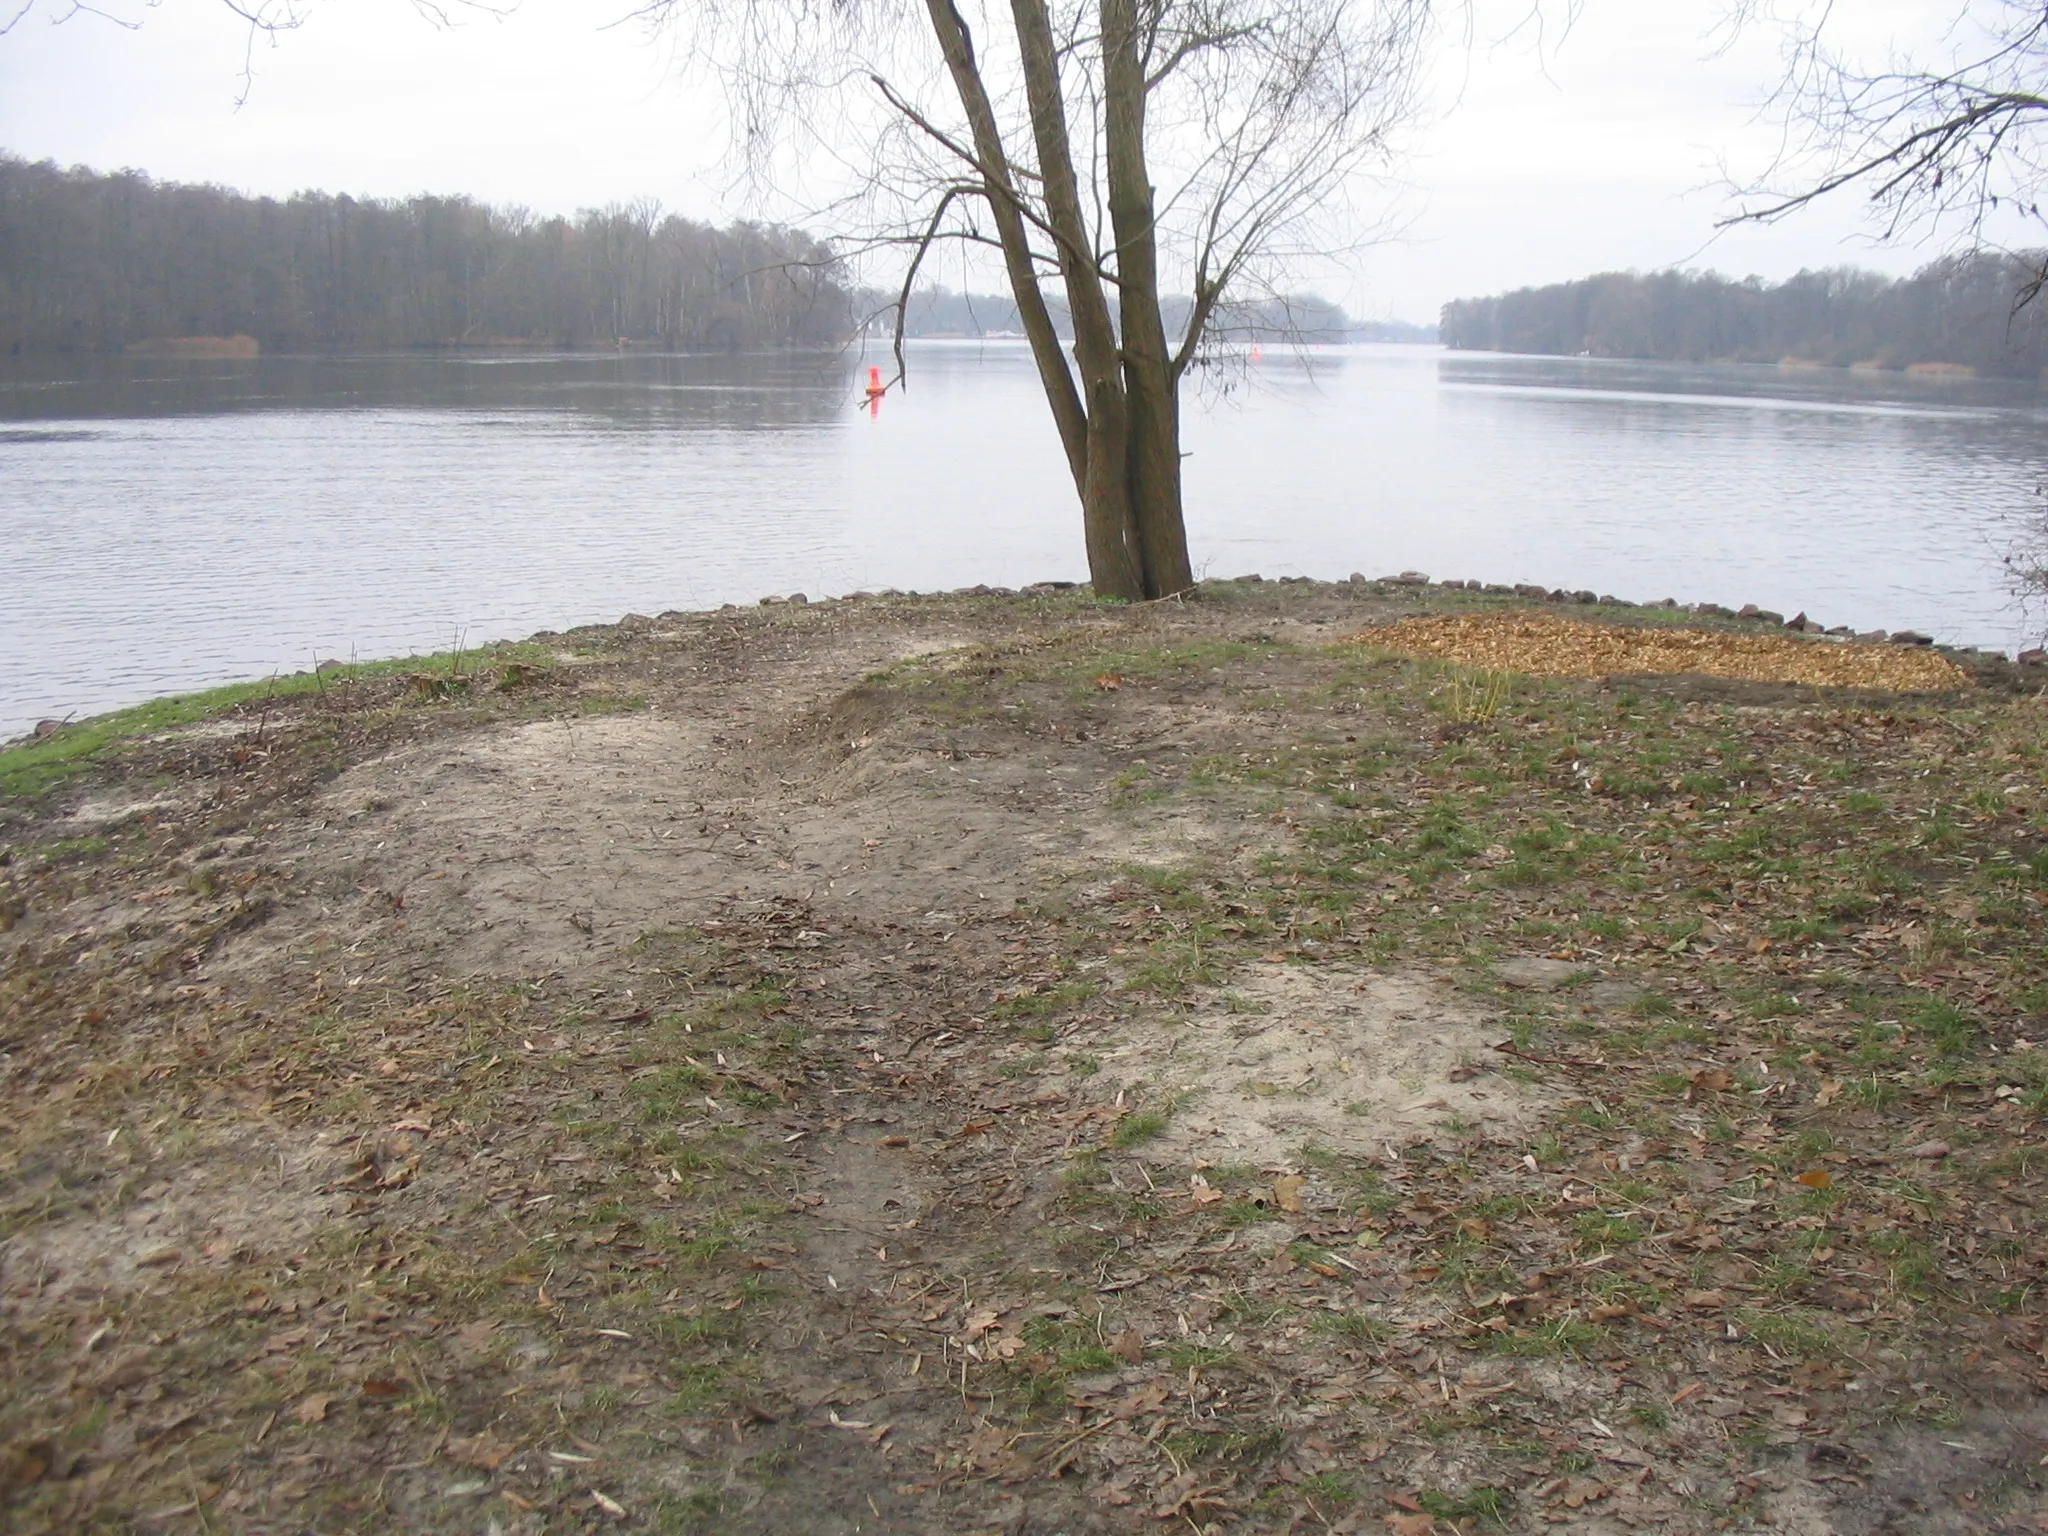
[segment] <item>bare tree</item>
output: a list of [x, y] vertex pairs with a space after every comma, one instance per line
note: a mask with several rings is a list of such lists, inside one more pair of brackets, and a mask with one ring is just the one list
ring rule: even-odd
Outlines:
[[[1864, 196], [1885, 239], [1944, 237], [1975, 248], [1994, 242], [2001, 216], [2041, 226], [2048, 179], [2048, 4], [2040, 0], [1956, 0], [1951, 22], [1923, 57], [1893, 55], [1877, 65], [1845, 51], [1835, 40], [1841, 15], [1823, 0], [1735, 0], [1728, 15], [1733, 26], [1777, 25], [1784, 32], [1787, 68], [1773, 102], [1789, 132], [1784, 155], [1764, 182], [1746, 189], [1743, 205], [1726, 223], [1774, 222], [1840, 191]], [[2016, 296], [2021, 305], [2033, 299], [2048, 279], [2048, 263], [2036, 260], [2033, 279]]]
[[[1099, 595], [1138, 601], [1182, 593], [1194, 585], [1182, 515], [1179, 389], [1217, 318], [1241, 298], [1268, 293], [1297, 258], [1328, 246], [1354, 178], [1390, 153], [1389, 135], [1410, 116], [1432, 0], [649, 0], [640, 15], [680, 36], [729, 83], [750, 157], [787, 177], [824, 157], [843, 190], [832, 205], [856, 252], [907, 251], [896, 314], [900, 377], [902, 312], [923, 261], [941, 243], [962, 242], [1001, 261], [1080, 497], [1091, 578]], [[1161, 301], [1175, 286], [1193, 298], [1184, 323], [1170, 336]], [[1049, 298], [1057, 284], [1071, 321], [1071, 355], [1056, 332]]]

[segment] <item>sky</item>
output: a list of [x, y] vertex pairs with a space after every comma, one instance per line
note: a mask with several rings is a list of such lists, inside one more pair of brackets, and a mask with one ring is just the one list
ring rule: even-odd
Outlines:
[[[305, 188], [378, 196], [458, 192], [553, 213], [644, 197], [698, 219], [781, 214], [736, 173], [718, 90], [680, 69], [675, 53], [628, 17], [632, 0], [519, 0], [499, 14], [460, 10], [443, 26], [405, 0], [310, 0], [301, 29], [255, 44], [222, 0], [107, 0], [128, 25], [40, 0], [0, 41], [0, 147], [16, 155], [281, 195]], [[1908, 272], [1937, 252], [1875, 245], [1851, 201], [1822, 207], [1774, 227], [1715, 231], [1732, 206], [1728, 180], [1753, 179], [1770, 165], [1780, 136], [1758, 109], [1778, 73], [1777, 40], [1757, 30], [1728, 43], [1715, 26], [1729, 0], [1586, 0], [1568, 32], [1514, 26], [1536, 0], [1475, 0], [1470, 34], [1448, 39], [1434, 56], [1425, 111], [1387, 176], [1356, 194], [1394, 234], [1310, 276], [1314, 286], [1359, 317], [1432, 321], [1446, 300], [1619, 269], [1690, 266], [1779, 279], [1803, 268], [1847, 263]], [[1929, 24], [1926, 0], [1859, 0], [1850, 19], [1873, 50]]]

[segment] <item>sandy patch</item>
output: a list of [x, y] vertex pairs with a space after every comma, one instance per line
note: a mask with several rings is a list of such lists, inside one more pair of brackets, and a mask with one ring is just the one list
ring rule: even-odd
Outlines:
[[82, 1213], [25, 1231], [0, 1244], [0, 1315], [28, 1315], [66, 1300], [125, 1293], [181, 1271], [215, 1269], [259, 1257], [285, 1255], [301, 1251], [312, 1234], [337, 1216], [346, 1197], [320, 1191], [322, 1181], [346, 1163], [342, 1152], [327, 1144], [291, 1149], [254, 1130], [242, 1132], [154, 1178], [114, 1209]]
[[136, 800], [95, 800], [82, 803], [66, 815], [65, 821], [69, 828], [78, 831], [96, 831], [111, 828], [154, 813], [189, 809], [189, 802], [173, 798], [152, 798]]
[[1061, 777], [1014, 763], [974, 762], [889, 741], [855, 746], [836, 764], [730, 719], [716, 722], [652, 712], [531, 723], [404, 749], [346, 772], [322, 794], [308, 841], [284, 856], [317, 878], [318, 894], [238, 944], [252, 954], [281, 944], [349, 943], [370, 925], [455, 971], [525, 975], [579, 967], [655, 929], [697, 922], [731, 900], [786, 899], [869, 914], [994, 909], [1031, 890], [1038, 870], [1085, 847], [1084, 798]]
[[1176, 1098], [1179, 1105], [1164, 1136], [1152, 1145], [1193, 1158], [1264, 1165], [1285, 1162], [1307, 1143], [1350, 1155], [1384, 1156], [1385, 1150], [1432, 1135], [1453, 1118], [1506, 1134], [1524, 1125], [1536, 1105], [1535, 1091], [1500, 1074], [1485, 1016], [1448, 988], [1425, 978], [1332, 967], [1256, 966], [1184, 1017], [1103, 1053], [1104, 1069], [1145, 1083], [1148, 1098]]

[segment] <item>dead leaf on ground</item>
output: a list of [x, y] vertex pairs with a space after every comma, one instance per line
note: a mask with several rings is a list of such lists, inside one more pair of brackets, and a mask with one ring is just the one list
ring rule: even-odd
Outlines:
[[320, 1393], [310, 1395], [300, 1400], [291, 1411], [291, 1418], [300, 1425], [308, 1426], [322, 1422], [326, 1419], [333, 1399], [331, 1394]]
[[1273, 1187], [1274, 1201], [1278, 1208], [1285, 1213], [1298, 1214], [1303, 1210], [1301, 1195], [1306, 1181], [1302, 1176], [1288, 1175], [1276, 1179]]
[[1817, 1191], [1826, 1190], [1832, 1187], [1833, 1182], [1831, 1174], [1826, 1169], [1814, 1168], [1806, 1171], [1797, 1176], [1797, 1183]]
[[449, 1458], [459, 1463], [488, 1471], [496, 1471], [514, 1447], [497, 1440], [487, 1431], [468, 1438], [451, 1440], [444, 1450]]
[[1110, 1409], [1111, 1415], [1116, 1420], [1127, 1421], [1162, 1407], [1167, 1399], [1167, 1389], [1163, 1383], [1153, 1382], [1132, 1389]]
[[1191, 1199], [1198, 1205], [1206, 1205], [1222, 1201], [1225, 1197], [1222, 1191], [1213, 1188], [1200, 1173], [1192, 1174], [1189, 1181]]

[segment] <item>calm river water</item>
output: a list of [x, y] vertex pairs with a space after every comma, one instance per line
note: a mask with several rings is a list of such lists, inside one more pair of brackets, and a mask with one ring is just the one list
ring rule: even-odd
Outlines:
[[[1078, 514], [1025, 351], [1016, 344], [925, 343], [914, 347], [910, 385], [871, 418], [856, 400], [866, 360], [849, 357], [432, 357], [0, 364], [0, 738], [34, 723], [340, 657], [377, 657], [799, 590], [813, 596], [887, 586], [918, 590], [1084, 576]], [[1226, 383], [1192, 389], [1186, 413], [1188, 515], [1198, 569], [1212, 576], [1400, 571], [1807, 611], [1822, 622], [1926, 630], [1944, 639], [2008, 648], [2033, 637], [2000, 568], [2048, 478], [2048, 397], [2030, 387], [1849, 373], [1506, 357], [1383, 346], [1267, 354]]]

